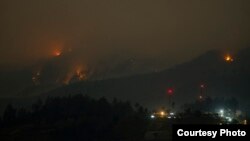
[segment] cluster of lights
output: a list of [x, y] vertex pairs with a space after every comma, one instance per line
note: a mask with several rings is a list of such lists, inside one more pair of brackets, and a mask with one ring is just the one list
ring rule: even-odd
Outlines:
[[165, 111], [160, 111], [160, 112], [152, 114], [150, 117], [153, 119], [157, 117], [164, 118], [168, 115], [167, 114]]
[[[232, 123], [232, 117], [228, 116], [225, 116], [225, 112], [224, 109], [221, 109], [219, 112], [220, 117], [225, 119], [226, 121], [230, 123], [231, 121]], [[226, 115], [227, 115], [227, 114], [226, 113]]]
[[154, 119], [158, 117], [159, 118], [166, 118], [171, 119], [172, 118], [176, 118], [174, 113], [172, 112], [169, 113], [169, 114], [164, 111], [160, 111], [160, 112], [152, 114], [150, 117], [152, 118], [150, 119]]
[[174, 113], [172, 112], [171, 111], [168, 117], [169, 119], [174, 118], [176, 118]]
[[[227, 111], [223, 110], [225, 109], [220, 109], [218, 113], [221, 118], [228, 123], [232, 123], [234, 118], [233, 118], [231, 113], [230, 112], [231, 110], [230, 109]], [[248, 124], [246, 119], [243, 120], [242, 119], [240, 123], [244, 125], [247, 125]], [[219, 124], [222, 125], [222, 123]], [[237, 115], [236, 116], [237, 118]]]

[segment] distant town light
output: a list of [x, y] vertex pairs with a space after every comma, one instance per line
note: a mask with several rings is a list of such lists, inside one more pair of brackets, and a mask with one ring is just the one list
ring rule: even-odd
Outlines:
[[153, 115], [151, 115], [151, 118], [154, 119], [156, 117]]
[[169, 114], [172, 116], [175, 114], [172, 112]]
[[230, 56], [229, 54], [224, 57], [224, 58], [226, 62], [233, 62], [234, 61], [232, 57], [233, 56]]
[[222, 110], [221, 108], [220, 113], [223, 114], [224, 112], [223, 108]]
[[232, 122], [232, 118], [230, 117], [226, 117], [226, 118], [228, 122]]
[[166, 113], [163, 111], [161, 111], [160, 114], [161, 116], [165, 116]]
[[247, 121], [246, 118], [243, 122], [244, 125], [247, 125]]
[[222, 108], [220, 111], [220, 116], [223, 117], [224, 117], [224, 110]]

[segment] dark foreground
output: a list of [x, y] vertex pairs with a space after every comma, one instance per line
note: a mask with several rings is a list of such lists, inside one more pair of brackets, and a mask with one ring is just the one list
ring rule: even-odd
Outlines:
[[16, 109], [10, 105], [7, 107], [1, 120], [0, 129], [0, 140], [3, 141], [76, 141], [151, 141], [161, 141], [172, 140], [172, 125], [175, 124], [196, 123], [211, 124], [216, 124], [220, 122], [218, 118], [198, 113], [193, 114], [191, 113], [183, 113], [181, 116], [186, 118], [175, 117], [171, 119], [165, 118], [157, 118], [151, 119], [147, 110], [138, 104], [132, 105], [128, 102], [124, 102], [114, 99], [111, 103], [104, 98], [97, 100], [81, 95], [65, 97], [49, 98], [43, 102], [40, 100], [33, 104], [31, 109], [20, 108]]

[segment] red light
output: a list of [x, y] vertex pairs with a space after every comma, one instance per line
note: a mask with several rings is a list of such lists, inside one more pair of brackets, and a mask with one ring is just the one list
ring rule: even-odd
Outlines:
[[172, 88], [168, 88], [167, 90], [167, 94], [170, 95], [172, 95], [174, 91], [173, 90]]

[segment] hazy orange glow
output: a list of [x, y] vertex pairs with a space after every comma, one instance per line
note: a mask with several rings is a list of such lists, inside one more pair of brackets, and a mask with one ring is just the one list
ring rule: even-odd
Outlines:
[[225, 59], [225, 61], [229, 62], [233, 62], [233, 60], [232, 55], [231, 57], [228, 53], [228, 55], [226, 55], [224, 59]]
[[72, 80], [73, 82], [76, 81], [86, 80], [87, 78], [86, 71], [86, 67], [83, 66], [85, 65], [75, 65], [77, 66], [73, 66], [70, 71], [66, 74], [65, 79], [63, 81], [64, 84], [68, 84], [71, 83]]
[[83, 70], [82, 67], [78, 67], [76, 70], [76, 76], [77, 76], [79, 80], [83, 80], [86, 79], [86, 75], [85, 75]]
[[57, 49], [57, 50], [54, 51], [53, 55], [56, 56], [60, 56], [62, 52], [61, 51]]
[[50, 46], [52, 50], [51, 51], [53, 56], [58, 57], [56, 56], [61, 56], [62, 54], [62, 52], [64, 48], [64, 43], [62, 41], [58, 41], [54, 40], [56, 41], [52, 41], [49, 43], [49, 47]]
[[79, 68], [77, 69], [76, 70], [76, 74], [79, 75], [81, 74], [81, 69]]

